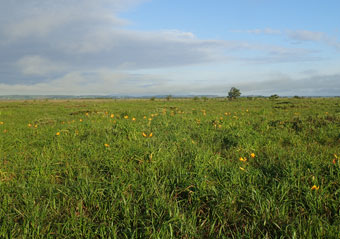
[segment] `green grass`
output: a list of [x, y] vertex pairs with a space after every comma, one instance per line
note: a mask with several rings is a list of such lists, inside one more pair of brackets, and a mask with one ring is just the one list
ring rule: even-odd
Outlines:
[[[10, 102], [0, 101], [0, 200], [0, 238], [340, 238], [340, 160], [336, 160], [334, 153], [340, 158], [340, 98], [321, 99], [240, 99], [232, 102], [219, 99], [203, 100], [124, 100], [16, 101]], [[239, 157], [247, 158], [246, 162], [239, 161]], [[319, 190], [311, 190], [314, 184]]]

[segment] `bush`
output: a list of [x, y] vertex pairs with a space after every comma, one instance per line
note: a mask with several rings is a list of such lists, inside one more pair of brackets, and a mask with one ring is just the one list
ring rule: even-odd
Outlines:
[[280, 97], [276, 94], [274, 94], [270, 96], [269, 99], [271, 100], [275, 100], [279, 98]]

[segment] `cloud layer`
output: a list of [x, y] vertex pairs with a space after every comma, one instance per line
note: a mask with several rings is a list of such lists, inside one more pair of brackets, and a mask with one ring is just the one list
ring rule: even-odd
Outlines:
[[339, 51], [340, 51], [340, 40], [333, 36], [329, 36], [329, 35], [323, 32], [312, 31], [308, 30], [282, 30], [267, 28], [263, 29], [243, 30], [236, 30], [233, 32], [244, 32], [246, 33], [259, 35], [262, 34], [267, 35], [271, 35], [284, 36], [291, 40], [297, 41], [300, 42], [317, 42], [322, 43], [334, 48]]
[[[186, 79], [180, 75], [169, 77], [166, 69], [199, 65], [203, 68], [213, 64], [238, 65], [308, 62], [323, 60], [316, 51], [302, 47], [234, 40], [200, 39], [190, 32], [162, 29], [155, 31], [146, 31], [128, 30], [129, 20], [119, 17], [119, 13], [146, 1], [138, 0], [58, 0], [33, 0], [29, 1], [14, 0], [3, 2], [0, 11], [0, 94], [139, 94], [206, 94], [223, 94], [222, 87], [227, 88], [232, 84], [240, 85], [248, 92], [266, 93], [276, 88], [287, 91], [285, 84], [278, 82], [285, 81], [291, 85], [298, 84], [296, 89], [308, 81], [288, 78], [263, 82], [253, 82], [229, 81], [221, 85], [218, 80], [211, 78], [194, 85], [192, 79]], [[309, 41], [320, 42], [339, 49], [339, 41], [321, 32], [299, 31], [284, 31], [267, 28], [246, 31], [246, 33], [284, 36], [295, 41]], [[340, 88], [334, 81], [338, 79], [338, 75], [322, 79], [331, 81], [323, 91]], [[159, 74], [145, 73], [159, 68]], [[313, 82], [318, 82], [318, 78], [312, 78]]]
[[22, 3], [19, 1], [11, 1], [4, 3], [0, 11], [0, 49], [3, 54], [0, 55], [0, 63], [1, 75], [0, 82], [8, 84], [18, 84], [37, 83], [56, 80], [61, 75], [65, 76], [73, 72], [100, 72], [103, 68], [117, 71], [189, 65], [223, 60], [225, 56], [219, 53], [224, 49], [238, 48], [234, 43], [214, 40], [199, 40], [192, 33], [173, 30], [152, 32], [133, 31], [124, 29], [128, 21], [117, 17], [117, 14], [124, 9], [141, 1], [112, 0], [114, 1], [100, 0], [95, 2], [90, 0], [81, 1], [43, 1], [35, 0]]

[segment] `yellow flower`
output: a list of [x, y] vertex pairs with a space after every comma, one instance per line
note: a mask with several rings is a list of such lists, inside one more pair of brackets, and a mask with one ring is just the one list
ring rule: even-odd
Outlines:
[[110, 117], [113, 118], [114, 118], [114, 114], [111, 114]]
[[338, 157], [335, 153], [334, 156], [335, 158], [333, 160], [333, 164], [336, 164], [336, 161], [339, 160], [340, 160], [340, 158], [338, 158]]
[[32, 123], [31, 125], [29, 122], [28, 127], [32, 127]]
[[246, 170], [242, 167], [238, 167], [243, 171], [244, 171]]
[[110, 145], [105, 143], [104, 146], [106, 147], [110, 147], [108, 146]]
[[1, 125], [3, 125], [5, 123], [1, 121], [0, 124]]
[[250, 154], [251, 158], [255, 158], [255, 153], [252, 153]]
[[82, 122], [84, 120], [81, 119], [78, 121]]
[[132, 121], [136, 121], [136, 118], [132, 118]]
[[152, 131], [148, 136], [148, 134], [144, 132], [142, 133], [143, 137], [147, 137], [146, 138], [148, 137], [151, 138], [153, 135]]
[[89, 113], [84, 114], [87, 116], [89, 116]]
[[151, 118], [147, 119], [150, 121], [153, 119]]
[[37, 126], [39, 125], [34, 125], [35, 128], [39, 127]]
[[311, 188], [311, 190], [317, 190], [315, 191], [319, 190], [319, 186], [313, 185]]
[[60, 134], [60, 132], [58, 132], [57, 131], [56, 136], [59, 136]]
[[247, 160], [247, 158], [246, 157], [242, 158], [244, 157], [240, 157], [239, 160], [243, 162], [246, 162]]
[[145, 116], [142, 118], [146, 119], [148, 117]]
[[127, 114], [126, 116], [125, 114], [124, 119], [128, 119], [129, 118]]

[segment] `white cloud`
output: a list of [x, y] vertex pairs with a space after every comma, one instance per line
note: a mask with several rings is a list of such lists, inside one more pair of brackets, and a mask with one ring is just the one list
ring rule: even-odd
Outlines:
[[263, 34], [274, 35], [278, 35], [282, 33], [280, 30], [273, 29], [269, 28], [264, 28], [266, 29], [259, 29], [249, 30], [245, 31], [248, 33], [257, 34]]
[[35, 76], [44, 76], [48, 75], [52, 73], [56, 73], [64, 71], [67, 68], [64, 64], [53, 62], [48, 59], [45, 58], [37, 55], [32, 55], [30, 56], [25, 56], [18, 60], [16, 64], [19, 69], [22, 73], [22, 74], [30, 76], [30, 75]]
[[330, 36], [323, 32], [319, 32], [303, 30], [297, 30], [293, 31], [286, 31], [287, 36], [292, 39], [294, 40], [301, 41], [307, 41], [324, 43], [325, 44], [335, 48], [335, 49], [340, 50], [340, 42], [336, 37]]
[[45, 0], [23, 1], [13, 0], [2, 4], [0, 11], [0, 31], [5, 38], [9, 41], [18, 40], [27, 37], [45, 37], [49, 34], [59, 29], [66, 30], [67, 27], [69, 30], [64, 34], [68, 34], [70, 30], [78, 33], [84, 29], [95, 28], [104, 25], [111, 27], [115, 27], [125, 25], [129, 22], [117, 17], [116, 13], [123, 10], [132, 5], [143, 1], [141, 0], [99, 0], [95, 1], [91, 0], [61, 0], [57, 1]]
[[41, 37], [46, 35], [57, 27], [68, 21], [70, 16], [66, 16], [54, 15], [49, 14], [47, 15], [43, 15], [21, 20], [23, 21], [13, 23], [9, 25], [4, 28], [4, 34], [10, 41], [16, 40], [20, 38], [32, 36], [37, 36]]
[[[237, 64], [286, 62], [318, 60], [313, 51], [295, 47], [287, 47], [265, 44], [257, 44], [241, 41], [202, 39], [190, 32], [173, 29], [167, 30], [145, 31], [127, 30], [128, 21], [119, 17], [119, 12], [143, 1], [140, 0], [34, 0], [28, 1], [16, 0], [3, 2], [0, 11], [0, 94], [58, 94], [108, 94], [112, 93], [131, 94], [203, 93], [207, 91], [218, 93], [229, 85], [218, 85], [182, 83], [188, 81], [179, 74], [170, 78], [166, 73], [166, 68], [183, 66], [202, 65], [210, 63]], [[273, 35], [288, 34], [283, 31], [268, 28], [247, 31], [253, 34], [269, 34]], [[163, 73], [158, 75], [144, 74], [131, 74], [132, 70], [136, 72], [142, 69], [146, 71], [153, 69], [162, 69]], [[290, 36], [302, 40], [313, 39], [308, 32], [296, 32]], [[322, 35], [318, 40], [325, 41], [326, 37]], [[328, 44], [337, 43], [327, 38]]]
[[0, 84], [1, 93], [9, 95], [13, 94], [44, 95], [42, 94], [59, 95], [109, 95], [113, 94], [118, 95], [130, 95], [139, 96], [144, 95], [175, 94], [207, 94], [226, 95], [227, 90], [234, 86], [240, 88], [243, 95], [267, 95], [276, 94], [290, 96], [288, 95], [315, 96], [319, 95], [328, 96], [339, 95], [340, 89], [340, 73], [328, 75], [323, 75], [316, 72], [307, 76], [300, 77], [295, 77], [285, 74], [267, 74], [262, 76], [264, 80], [253, 80], [260, 77], [258, 75], [250, 81], [245, 80], [221, 83], [223, 82], [212, 84], [208, 81], [200, 81], [199, 84], [187, 81], [186, 76], [181, 77], [175, 76], [156, 75], [146, 74], [134, 74], [123, 72], [112, 71], [108, 69], [101, 69], [93, 72], [71, 72], [47, 82], [43, 82], [32, 84]]
[[47, 82], [41, 82], [33, 84], [0, 84], [1, 94], [43, 94], [58, 94], [63, 95], [72, 94], [76, 95], [97, 94], [133, 94], [137, 93], [150, 92], [150, 89], [154, 89], [163, 85], [163, 83], [159, 82], [160, 76], [132, 74], [121, 72], [112, 71], [107, 69], [101, 69], [94, 72], [70, 72], [58, 78], [52, 79]]
[[308, 30], [280, 30], [268, 28], [264, 29], [242, 30], [236, 30], [232, 32], [242, 32], [251, 34], [255, 34], [260, 35], [258, 34], [273, 35], [278, 35], [285, 36], [289, 39], [296, 41], [305, 42], [303, 41], [317, 42], [325, 44], [335, 48], [335, 49], [340, 50], [340, 42], [336, 37], [330, 36], [327, 34], [323, 32], [312, 31]]
[[340, 88], [340, 73], [337, 74], [327, 75], [319, 75], [317, 74], [302, 78], [296, 78], [286, 75], [281, 74], [268, 76], [269, 79], [263, 81], [255, 82], [243, 82], [238, 86], [250, 94], [259, 94], [268, 95], [276, 93], [285, 96], [299, 95], [304, 96], [339, 96]]
[[291, 31], [286, 31], [286, 33], [291, 39], [303, 41], [322, 41], [327, 39], [328, 37], [325, 33], [321, 32], [317, 32], [305, 30], [295, 30], [293, 31], [289, 30]]

